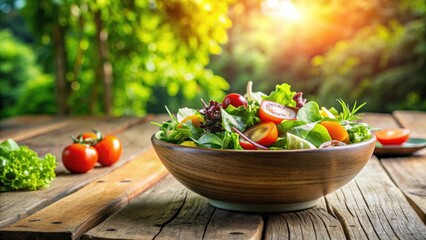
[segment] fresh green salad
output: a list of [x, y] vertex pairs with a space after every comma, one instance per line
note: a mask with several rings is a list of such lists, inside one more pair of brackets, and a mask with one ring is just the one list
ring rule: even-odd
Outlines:
[[166, 107], [171, 119], [162, 123], [153, 123], [161, 128], [155, 135], [157, 139], [168, 142], [188, 146], [207, 148], [258, 150], [310, 149], [340, 146], [363, 141], [372, 137], [371, 127], [365, 123], [359, 123], [360, 117], [357, 113], [366, 103], [357, 106], [356, 101], [352, 108], [341, 99], [337, 100], [342, 108], [340, 112], [334, 108], [327, 108], [314, 101], [309, 101], [303, 98], [303, 93], [291, 91], [291, 86], [285, 83], [277, 86], [269, 95], [261, 92], [252, 92], [252, 83], [248, 82], [247, 93], [243, 95], [236, 93], [229, 94], [220, 102], [211, 100], [207, 103], [201, 100], [204, 106], [202, 109], [197, 109], [185, 107], [179, 109], [176, 116], [170, 113], [169, 109]]
[[43, 158], [38, 157], [37, 153], [25, 146], [19, 146], [13, 139], [8, 139], [1, 143], [0, 144], [0, 192], [4, 191], [19, 190], [35, 190], [48, 187], [55, 177], [56, 160], [55, 156], [48, 154]]

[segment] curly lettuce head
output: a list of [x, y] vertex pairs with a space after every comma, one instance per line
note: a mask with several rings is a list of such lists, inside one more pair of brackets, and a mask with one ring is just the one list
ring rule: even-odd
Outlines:
[[0, 144], [0, 191], [23, 190], [35, 190], [48, 187], [55, 177], [56, 159], [52, 154], [48, 154], [43, 158], [38, 157], [37, 153], [25, 146], [19, 146], [16, 142], [11, 139], [8, 139]]

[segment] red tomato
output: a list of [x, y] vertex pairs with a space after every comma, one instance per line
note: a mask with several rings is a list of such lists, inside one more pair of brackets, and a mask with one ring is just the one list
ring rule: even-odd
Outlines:
[[230, 93], [223, 99], [222, 104], [222, 108], [225, 109], [230, 105], [231, 105], [237, 108], [240, 106], [244, 106], [246, 109], [248, 106], [247, 100], [241, 95], [236, 93]]
[[94, 132], [86, 132], [82, 134], [78, 137], [80, 137], [81, 135], [82, 139], [86, 140], [84, 139], [97, 139], [97, 134]]
[[119, 160], [120, 157], [122, 152], [122, 147], [120, 142], [117, 137], [116, 137], [112, 135], [108, 135], [94, 145], [94, 147], [97, 151], [99, 156], [98, 161], [102, 166], [110, 166], [112, 165]]
[[403, 143], [408, 140], [410, 132], [410, 130], [401, 128], [399, 129], [391, 129], [376, 131], [375, 134], [377, 139], [381, 144], [386, 145], [399, 145]]
[[95, 165], [98, 159], [98, 154], [95, 148], [84, 144], [77, 143], [73, 143], [65, 148], [62, 153], [62, 160], [65, 167], [67, 169], [72, 173], [85, 173], [92, 169]]
[[[262, 122], [246, 130], [243, 134], [246, 136], [251, 140], [263, 146], [269, 146], [273, 144], [277, 140], [278, 136], [278, 130], [276, 126], [273, 122]], [[239, 142], [242, 147], [243, 148], [247, 150], [254, 150], [258, 149], [252, 144], [244, 139], [241, 136]]]
[[296, 111], [288, 107], [286, 107], [278, 103], [276, 103], [271, 101], [263, 100], [260, 106], [259, 115], [259, 116], [262, 122], [268, 122], [268, 121], [272, 122], [276, 124], [280, 124], [283, 120], [295, 120], [296, 118]]
[[78, 136], [78, 140], [80, 138], [85, 141], [81, 141], [80, 143], [86, 143], [92, 145], [98, 141], [98, 134], [94, 132], [85, 132]]

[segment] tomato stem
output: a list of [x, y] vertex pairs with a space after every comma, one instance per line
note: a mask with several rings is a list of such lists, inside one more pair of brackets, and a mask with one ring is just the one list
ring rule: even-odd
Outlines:
[[72, 135], [68, 136], [73, 140], [74, 143], [80, 143], [81, 141], [81, 140]]
[[243, 133], [233, 126], [232, 128], [233, 130], [247, 141], [258, 148], [258, 149], [267, 150], [268, 150], [268, 148], [253, 141], [249, 138], [243, 134]]
[[98, 142], [102, 140], [103, 139], [103, 135], [101, 131], [100, 133], [100, 131], [96, 129], [92, 129], [92, 130], [96, 135], [96, 142]]

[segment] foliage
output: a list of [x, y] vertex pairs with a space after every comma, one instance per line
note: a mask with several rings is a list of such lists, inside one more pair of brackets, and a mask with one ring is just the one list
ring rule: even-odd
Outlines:
[[56, 101], [54, 93], [54, 85], [53, 78], [52, 74], [38, 74], [29, 81], [27, 81], [17, 102], [15, 109], [19, 114], [56, 114]]
[[[266, 14], [263, 10], [264, 0], [228, 0], [224, 1], [204, 0], [97, 1], [93, 0], [27, 0], [22, 12], [33, 31], [34, 38], [28, 35], [17, 16], [16, 8], [7, 15], [0, 13], [0, 28], [7, 27], [29, 43], [38, 42], [32, 47], [37, 57], [18, 42], [5, 40], [5, 44], [16, 44], [10, 48], [0, 48], [0, 97], [2, 108], [0, 118], [21, 113], [62, 113], [55, 108], [53, 102], [64, 96], [70, 114], [108, 114], [108, 105], [114, 115], [143, 115], [149, 112], [155, 113], [164, 111], [165, 104], [174, 112], [181, 106], [198, 104], [198, 108], [203, 107], [199, 98], [219, 100], [225, 95], [225, 91], [244, 92], [248, 81], [253, 81], [255, 89], [269, 93], [278, 84], [285, 82], [291, 85], [295, 91], [303, 91], [305, 96], [329, 107], [338, 105], [335, 100], [341, 98], [348, 102], [369, 102], [362, 110], [387, 112], [397, 109], [426, 109], [425, 47], [426, 2], [422, 0], [359, 0], [355, 1], [329, 0], [316, 1], [296, 0], [292, 1], [303, 15], [301, 21], [291, 21]], [[43, 76], [34, 66], [34, 57], [43, 68]], [[12, 51], [22, 52], [20, 59], [5, 54]], [[61, 40], [56, 33], [62, 33], [64, 48], [62, 53], [60, 47]], [[58, 71], [58, 59], [62, 60], [62, 73]], [[61, 83], [67, 91], [62, 92], [57, 89]], [[6, 35], [0, 34], [2, 45]], [[11, 6], [18, 0], [8, 0]], [[54, 84], [52, 76], [54, 72], [56, 77]]]
[[413, 109], [426, 110], [426, 91], [424, 77], [426, 68], [425, 63], [425, 46], [426, 42], [424, 29], [426, 16], [426, 3], [421, 0], [401, 0], [397, 1], [365, 0], [351, 1], [328, 0], [305, 3], [307, 1], [292, 1], [297, 5], [304, 15], [300, 22], [293, 22], [264, 15], [259, 9], [255, 10], [243, 1], [238, 1], [230, 12], [233, 26], [229, 33], [230, 42], [224, 47], [225, 51], [220, 57], [212, 58], [210, 65], [215, 72], [223, 76], [230, 82], [231, 90], [238, 92], [244, 91], [245, 83], [251, 79], [255, 86], [263, 91], [271, 91], [276, 84], [287, 82], [296, 90], [304, 92], [309, 99], [314, 99], [328, 107], [337, 106], [336, 99], [343, 98], [349, 102], [368, 102], [363, 110], [372, 111], [387, 112], [397, 109]]
[[[15, 39], [9, 31], [0, 31], [0, 41], [2, 45], [0, 49], [0, 98], [1, 106], [0, 118], [8, 117], [20, 113], [32, 113], [36, 110], [45, 113], [54, 113], [54, 110], [51, 109], [55, 103], [51, 92], [48, 91], [40, 92], [37, 86], [41, 80], [45, 84], [49, 84], [53, 86], [52, 80], [50, 76], [41, 74], [39, 67], [35, 64], [35, 58], [34, 54], [29, 47]], [[43, 100], [44, 98], [52, 96], [52, 99]], [[21, 98], [23, 94], [27, 97]], [[31, 107], [38, 104], [38, 107]]]
[[391, 111], [398, 108], [411, 109], [426, 109], [426, 83], [424, 79], [426, 72], [426, 43], [423, 38], [425, 36], [424, 21], [411, 21], [404, 26], [395, 21], [389, 28], [383, 25], [372, 26], [361, 31], [350, 41], [341, 41], [325, 55], [316, 57], [312, 62], [319, 68], [320, 74], [325, 80], [319, 90], [319, 98], [321, 102], [329, 104], [341, 95], [350, 101], [360, 100], [368, 102], [366, 109], [373, 111]]
[[[65, 67], [67, 84], [72, 90], [68, 100], [72, 114], [105, 113], [104, 103], [108, 100], [101, 97], [106, 95], [105, 76], [99, 75], [99, 68], [107, 72], [112, 72], [112, 114], [117, 115], [129, 114], [144, 115], [147, 111], [156, 112], [163, 111], [165, 103], [173, 109], [184, 103], [201, 97], [220, 98], [230, 86], [224, 79], [205, 67], [209, 61], [208, 55], [221, 53], [220, 44], [227, 42], [226, 29], [230, 27], [230, 21], [226, 16], [228, 1], [193, 1], [189, 0], [181, 1], [103, 1], [83, 0], [41, 1], [28, 1], [23, 12], [31, 23], [40, 43], [40, 48], [43, 52], [48, 49], [55, 49], [55, 40], [52, 34], [56, 23], [64, 30], [66, 49]], [[44, 58], [46, 69], [52, 71], [50, 63], [54, 61], [52, 50]], [[102, 39], [106, 40], [107, 46], [102, 49]], [[108, 51], [101, 56], [102, 51]]]

